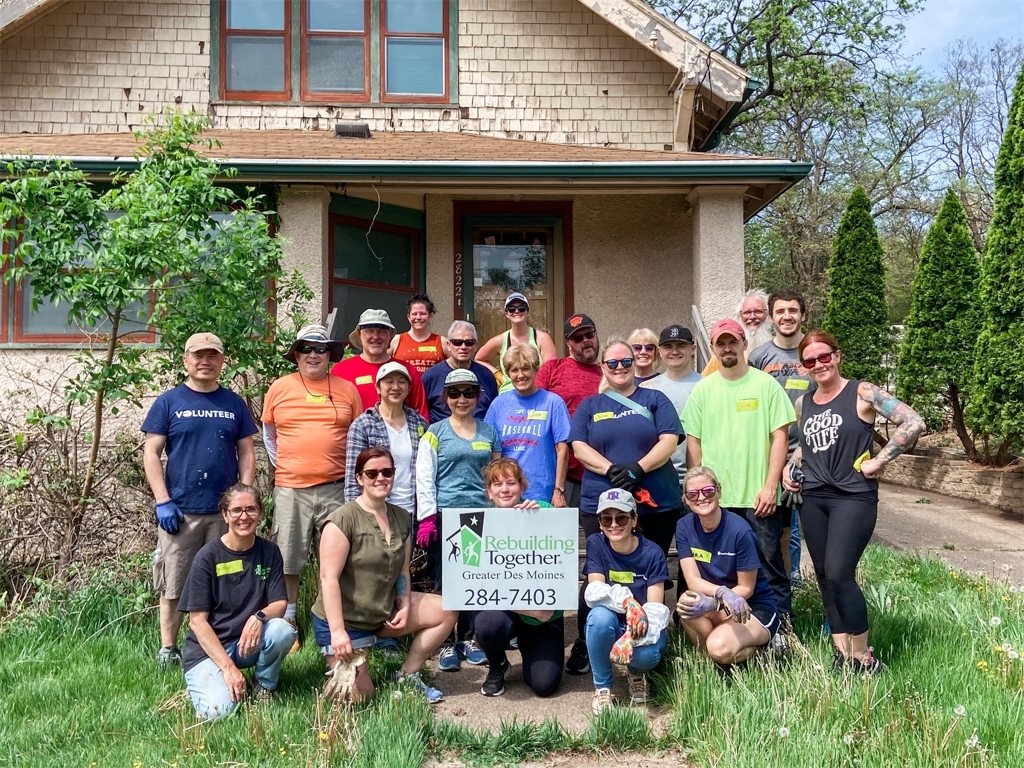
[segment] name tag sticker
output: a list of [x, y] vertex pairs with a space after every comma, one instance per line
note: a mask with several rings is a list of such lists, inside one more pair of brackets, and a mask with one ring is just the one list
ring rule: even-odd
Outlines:
[[855, 471], [860, 472], [861, 470], [861, 466], [863, 461], [870, 459], [870, 451], [866, 451], [856, 459], [853, 465]]
[[593, 421], [596, 422], [608, 419], [614, 418], [614, 414], [611, 412], [600, 412], [593, 415]]
[[216, 574], [218, 577], [242, 572], [244, 569], [243, 562], [241, 559], [217, 564], [216, 567]]
[[419, 346], [418, 349], [419, 352], [437, 352], [437, 347], [433, 345], [428, 346]]
[[548, 419], [548, 411], [534, 410], [529, 410], [527, 416], [527, 420], [540, 420], [544, 421]]
[[306, 401], [307, 403], [311, 403], [322, 404], [327, 402], [327, 395], [315, 395], [307, 392]]
[[749, 398], [737, 402], [736, 411], [740, 412], [757, 411], [759, 407], [759, 400], [755, 398]]
[[491, 444], [485, 441], [472, 441], [472, 449], [475, 451], [491, 451]]
[[806, 391], [809, 387], [809, 381], [802, 379], [790, 378], [786, 380], [785, 389], [790, 390], [801, 390]]
[[625, 584], [630, 584], [634, 583], [634, 572], [616, 571], [609, 571], [609, 579], [611, 582]]
[[373, 375], [366, 375], [364, 376], [360, 376], [355, 379], [355, 384], [360, 385], [373, 384]]
[[699, 562], [710, 563], [711, 561], [711, 553], [708, 551], [700, 549], [695, 547], [691, 547], [691, 552], [694, 559]]

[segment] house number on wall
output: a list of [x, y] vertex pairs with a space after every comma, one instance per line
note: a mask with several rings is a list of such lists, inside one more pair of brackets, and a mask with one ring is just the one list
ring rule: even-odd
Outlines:
[[458, 313], [464, 315], [463, 308], [463, 282], [462, 253], [456, 253], [455, 257], [454, 280], [454, 292], [456, 305]]

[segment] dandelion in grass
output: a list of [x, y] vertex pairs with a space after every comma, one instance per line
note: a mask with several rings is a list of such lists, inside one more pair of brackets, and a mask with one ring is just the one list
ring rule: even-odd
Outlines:
[[320, 733], [319, 731], [319, 739], [322, 740], [327, 740], [329, 735], [325, 732], [321, 731]]
[[996, 627], [1001, 625], [1002, 621], [999, 616], [993, 616], [989, 621], [990, 626]]
[[962, 717], [966, 715], [966, 707], [963, 705], [955, 707], [954, 712], [957, 716]]
[[983, 660], [977, 662], [976, 665], [977, 668], [982, 670], [986, 670], [988, 666], [988, 662]]
[[678, 656], [674, 658], [674, 662], [676, 666], [681, 666], [683, 662], [682, 658]]
[[969, 749], [973, 749], [977, 747], [979, 743], [978, 735], [975, 732], [971, 737], [965, 740], [965, 744]]
[[1013, 650], [1007, 651], [1007, 657], [1012, 661], [1018, 660], [1020, 656], [1018, 652]]
[[787, 727], [783, 726], [778, 729], [778, 735], [780, 739], [785, 739], [790, 735], [790, 731]]
[[1010, 643], [1006, 642], [1007, 643], [1003, 643], [1001, 647], [1002, 651], [1008, 653], [1013, 650], [1012, 646]]
[[393, 697], [396, 701], [402, 698], [403, 694], [401, 690], [397, 689], [393, 691]]
[[995, 653], [999, 653], [1003, 652], [1003, 649], [1001, 645], [996, 645], [998, 646], [994, 646], [993, 651]]
[[1001, 570], [1008, 573], [1011, 568], [1010, 564], [1005, 563], [1001, 565]]
[[853, 744], [855, 740], [855, 737], [853, 733], [846, 733], [843, 738], [844, 743], [849, 746]]
[[1017, 586], [1013, 585], [1012, 584], [1009, 588], [1010, 593], [1015, 594], [1019, 591]]

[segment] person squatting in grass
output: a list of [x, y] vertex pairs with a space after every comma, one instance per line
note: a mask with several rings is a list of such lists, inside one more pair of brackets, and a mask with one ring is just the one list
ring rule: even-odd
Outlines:
[[283, 618], [288, 600], [281, 552], [275, 544], [255, 534], [264, 512], [258, 490], [249, 485], [239, 483], [228, 488], [220, 498], [218, 508], [228, 530], [225, 534], [202, 547], [194, 559], [178, 603], [179, 610], [189, 613], [189, 631], [185, 640], [183, 666], [186, 685], [197, 716], [204, 720], [220, 719], [232, 713], [246, 695], [247, 683], [239, 669], [254, 667], [251, 695], [256, 702], [268, 700], [278, 684], [281, 666], [296, 639], [296, 630]]
[[676, 543], [680, 558], [680, 570], [689, 589], [679, 596], [676, 608], [687, 635], [697, 648], [707, 653], [722, 670], [744, 661], [771, 641], [781, 626], [773, 591], [761, 569], [755, 534], [744, 518], [720, 507], [721, 485], [714, 471], [702, 465], [689, 468], [684, 479], [684, 498], [692, 513], [679, 520], [676, 530]]
[[[834, 669], [876, 674], [885, 670], [868, 645], [868, 621], [865, 597], [855, 578], [856, 567], [875, 527], [878, 499], [878, 473], [884, 465], [909, 449], [926, 430], [924, 421], [914, 410], [871, 382], [846, 380], [839, 374], [842, 356], [835, 337], [817, 329], [806, 334], [798, 347], [800, 360], [818, 389], [800, 398], [796, 404], [799, 444], [782, 477], [785, 489], [803, 494], [800, 521], [822, 595], [822, 600], [834, 644]], [[875, 418], [880, 415], [897, 427], [892, 437], [875, 457], [871, 457]]]
[[[539, 697], [548, 697], [555, 693], [561, 681], [564, 652], [564, 624], [562, 611], [480, 611], [475, 618], [476, 641], [488, 659], [489, 671], [480, 691], [484, 696], [494, 697], [502, 695], [505, 691], [505, 678], [511, 668], [505, 652], [513, 638], [518, 638], [518, 648], [522, 656], [522, 675], [524, 683]], [[528, 488], [528, 482], [521, 467], [514, 459], [503, 457], [489, 463], [482, 472], [488, 498], [495, 507], [507, 509], [536, 509], [553, 506], [545, 501], [524, 500], [523, 495]]]
[[630, 491], [614, 488], [601, 493], [596, 512], [601, 531], [587, 537], [584, 573], [586, 577], [585, 601], [590, 608], [585, 629], [586, 644], [592, 670], [595, 690], [591, 709], [596, 716], [612, 705], [613, 663], [626, 669], [631, 705], [645, 705], [648, 699], [647, 683], [644, 673], [658, 665], [667, 645], [667, 627], [670, 611], [663, 603], [666, 583], [671, 585], [665, 555], [660, 547], [640, 534], [636, 503]]
[[[363, 450], [356, 459], [355, 472], [361, 492], [356, 499], [332, 511], [321, 528], [319, 594], [312, 610], [313, 633], [329, 670], [352, 659], [353, 655], [366, 655], [378, 636], [395, 638], [414, 634], [406, 659], [396, 674], [396, 682], [408, 682], [422, 692], [430, 704], [441, 700], [442, 692], [426, 684], [419, 675], [424, 663], [448, 635], [457, 620], [457, 613], [443, 610], [441, 596], [411, 592], [410, 569], [412, 542], [410, 535], [411, 519], [409, 511], [386, 502], [394, 483], [395, 467], [391, 452], [381, 445]], [[357, 667], [352, 698], [357, 702], [375, 693], [365, 662]]]

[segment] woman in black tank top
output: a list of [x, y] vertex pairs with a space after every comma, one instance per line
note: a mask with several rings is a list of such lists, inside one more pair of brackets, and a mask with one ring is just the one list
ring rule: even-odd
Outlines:
[[[877, 673], [885, 669], [869, 647], [866, 601], [855, 579], [856, 566], [873, 532], [877, 513], [878, 475], [883, 466], [913, 445], [926, 428], [922, 418], [911, 408], [870, 382], [845, 380], [839, 373], [841, 355], [835, 338], [823, 331], [812, 331], [805, 336], [799, 347], [800, 362], [818, 387], [796, 402], [799, 444], [782, 478], [787, 491], [802, 491], [801, 524], [814, 566], [835, 647], [834, 669], [839, 671], [848, 666], [856, 672]], [[876, 456], [871, 456], [875, 420], [879, 415], [897, 426], [893, 436]], [[802, 467], [803, 481], [792, 480], [795, 468]]]

